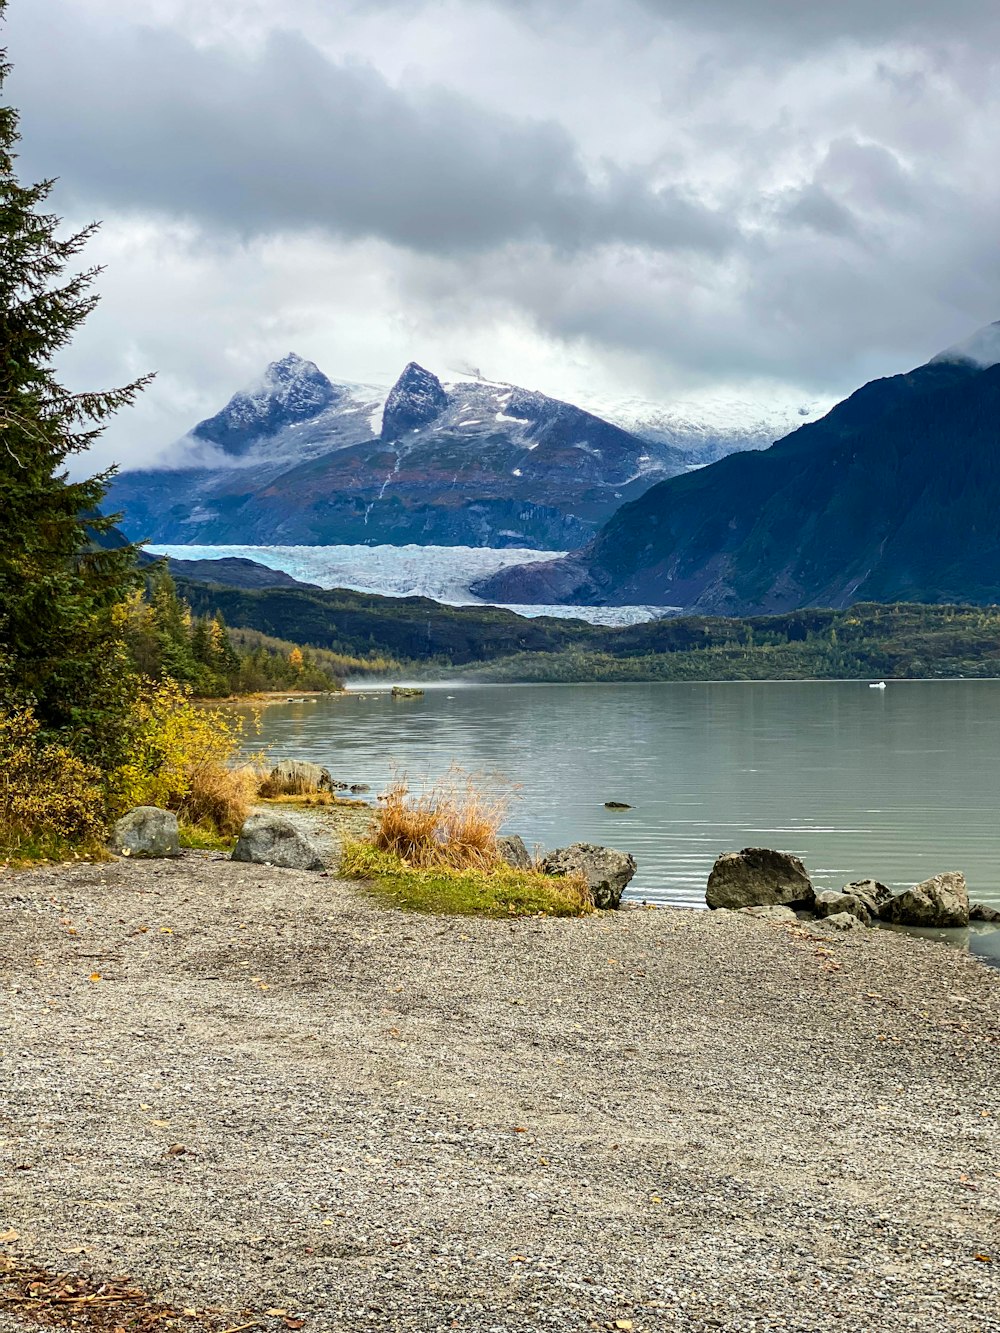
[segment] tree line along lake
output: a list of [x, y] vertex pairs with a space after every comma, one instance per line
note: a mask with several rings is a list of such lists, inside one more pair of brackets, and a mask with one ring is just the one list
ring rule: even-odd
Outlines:
[[[418, 698], [393, 699], [387, 690], [360, 683], [347, 696], [311, 698], [267, 707], [254, 744], [270, 746], [272, 756], [320, 761], [338, 780], [368, 784], [376, 793], [397, 773], [419, 788], [458, 766], [488, 786], [515, 790], [506, 827], [541, 848], [585, 840], [631, 851], [639, 866], [627, 896], [661, 905], [702, 906], [708, 873], [719, 852], [760, 845], [793, 851], [803, 859], [817, 888], [837, 888], [853, 878], [872, 877], [899, 888], [951, 868], [965, 872], [972, 898], [1000, 908], [1000, 825], [997, 818], [1000, 765], [1000, 681], [897, 681], [878, 691], [861, 682], [809, 682], [531, 685], [434, 684]], [[1000, 955], [1000, 930], [973, 931], [975, 951]], [[626, 803], [631, 809], [609, 811], [606, 801]]]

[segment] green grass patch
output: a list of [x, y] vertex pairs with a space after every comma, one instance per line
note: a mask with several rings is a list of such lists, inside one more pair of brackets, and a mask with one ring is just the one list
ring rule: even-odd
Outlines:
[[178, 829], [180, 846], [184, 848], [225, 852], [232, 852], [237, 838], [222, 836], [212, 827], [202, 824], [192, 824], [182, 819], [179, 823]]
[[344, 877], [367, 881], [370, 893], [385, 905], [426, 913], [482, 916], [494, 918], [542, 915], [560, 917], [578, 917], [594, 911], [582, 883], [504, 866], [487, 870], [460, 870], [444, 867], [417, 870], [400, 859], [365, 842], [347, 840], [342, 848], [341, 873]]

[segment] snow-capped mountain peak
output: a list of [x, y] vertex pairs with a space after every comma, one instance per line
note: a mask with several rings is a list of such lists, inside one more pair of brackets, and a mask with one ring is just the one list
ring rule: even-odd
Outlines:
[[206, 442], [231, 455], [244, 455], [257, 440], [273, 435], [282, 428], [311, 419], [337, 402], [344, 395], [314, 363], [290, 352], [282, 359], [269, 364], [260, 380], [235, 394], [218, 414], [199, 423], [190, 434], [196, 440]]

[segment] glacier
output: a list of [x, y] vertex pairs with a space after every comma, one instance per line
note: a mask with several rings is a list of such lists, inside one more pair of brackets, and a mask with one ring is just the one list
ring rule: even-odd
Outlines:
[[573, 607], [560, 605], [517, 605], [487, 602], [471, 593], [469, 584], [509, 566], [556, 559], [567, 553], [529, 548], [495, 548], [456, 546], [328, 545], [214, 545], [150, 544], [144, 548], [151, 554], [182, 560], [210, 560], [237, 556], [286, 573], [292, 577], [327, 589], [338, 588], [395, 597], [424, 596], [447, 605], [498, 605], [526, 617], [548, 616], [584, 620], [592, 624], [613, 627], [640, 623], [677, 613], [681, 608], [656, 606]]

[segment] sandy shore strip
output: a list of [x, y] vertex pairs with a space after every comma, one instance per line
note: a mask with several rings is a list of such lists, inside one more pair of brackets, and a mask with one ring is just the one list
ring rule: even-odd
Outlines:
[[[51, 867], [0, 877], [0, 1253], [53, 1268], [130, 1278], [179, 1307], [215, 1311], [216, 1327], [336, 1329], [619, 1330], [1000, 1331], [1000, 975], [948, 948], [874, 930], [838, 936], [721, 913], [635, 910], [577, 921], [441, 919], [383, 910], [337, 879], [239, 864], [190, 852], [179, 861]], [[8, 1308], [0, 1316], [3, 1330], [29, 1327]]]

